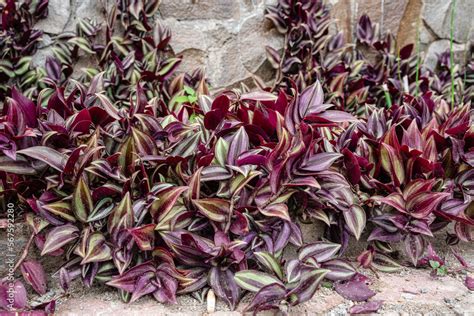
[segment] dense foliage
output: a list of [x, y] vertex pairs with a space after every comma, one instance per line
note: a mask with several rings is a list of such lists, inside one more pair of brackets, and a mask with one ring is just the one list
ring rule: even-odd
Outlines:
[[[374, 295], [357, 267], [390, 272], [404, 264], [429, 265], [441, 274], [444, 264], [430, 244], [433, 234], [453, 222], [445, 237], [450, 245], [474, 239], [474, 133], [472, 103], [473, 62], [457, 67], [453, 79], [449, 60], [443, 53], [436, 73], [423, 69], [418, 55], [412, 55], [413, 44], [397, 51], [391, 35], [382, 36], [366, 15], [359, 20], [356, 45], [345, 45], [342, 34], [330, 35], [330, 14], [321, 1], [283, 0], [268, 9], [268, 17], [286, 38], [283, 52], [268, 47], [269, 59], [278, 71], [274, 87], [262, 87], [258, 91], [236, 90], [211, 95], [203, 73], [175, 74], [181, 57], [170, 54], [170, 31], [154, 17], [160, 1], [122, 0], [107, 8], [106, 24], [102, 26], [88, 20], [80, 20], [74, 34], [67, 33], [55, 39], [54, 55], [47, 59], [44, 69], [35, 70], [35, 79], [23, 85], [24, 77], [16, 78], [0, 67], [5, 95], [0, 123], [0, 201], [4, 206], [13, 201], [32, 231], [31, 240], [42, 255], [65, 259], [57, 270], [62, 288], [67, 291], [72, 281], [79, 278], [88, 287], [100, 282], [119, 289], [124, 300], [131, 302], [151, 293], [160, 303], [174, 303], [178, 294], [190, 293], [202, 301], [210, 289], [233, 310], [246, 291], [257, 293], [246, 309], [254, 311], [298, 304], [310, 299], [323, 279], [330, 280], [340, 294], [362, 302]], [[47, 1], [41, 1], [32, 9], [29, 2], [8, 0], [2, 8], [1, 52], [9, 66], [21, 62], [10, 45], [23, 46], [40, 38], [29, 23], [20, 22], [47, 15]], [[29, 252], [30, 242], [16, 267], [33, 290], [42, 295], [47, 292], [47, 279], [42, 266]], [[343, 258], [351, 238], [368, 240], [368, 246], [355, 264]], [[309, 242], [303, 236], [300, 223], [323, 223], [320, 240]], [[36, 308], [27, 302], [24, 283], [16, 281], [15, 309]], [[86, 68], [78, 78], [73, 76], [74, 62], [82, 57], [95, 60], [97, 67]], [[2, 279], [0, 307], [6, 308], [7, 281]], [[29, 30], [29, 39], [17, 38], [20, 24]], [[396, 245], [402, 244], [408, 261], [400, 257]], [[367, 310], [380, 307], [380, 301], [367, 302]], [[454, 99], [450, 96], [452, 79], [456, 87]], [[39, 306], [51, 311], [53, 301]], [[24, 54], [34, 53], [33, 44]]]

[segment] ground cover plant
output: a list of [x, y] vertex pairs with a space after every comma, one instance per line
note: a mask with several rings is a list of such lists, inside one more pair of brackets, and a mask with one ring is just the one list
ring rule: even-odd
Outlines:
[[[441, 277], [448, 269], [431, 244], [435, 233], [446, 228], [446, 242], [452, 245], [474, 239], [474, 134], [472, 105], [473, 60], [454, 68], [448, 52], [440, 56], [436, 72], [425, 70], [411, 45], [398, 49], [391, 34], [382, 34], [366, 15], [358, 22], [356, 46], [344, 43], [343, 34], [329, 33], [330, 15], [322, 1], [280, 0], [276, 6], [269, 7], [267, 16], [286, 39], [283, 51], [267, 48], [269, 60], [277, 71], [275, 83], [252, 91], [245, 88], [213, 94], [209, 92], [211, 85], [200, 70], [188, 75], [175, 73], [181, 59], [169, 52], [170, 31], [154, 17], [160, 1], [122, 0], [108, 7], [105, 25], [80, 19], [75, 32], [56, 37], [53, 57], [47, 58], [44, 69], [33, 69], [10, 48], [33, 43], [23, 54], [32, 54], [39, 35], [28, 21], [47, 15], [48, 2], [9, 1], [1, 5], [2, 113], [0, 120], [0, 204], [15, 203], [31, 230], [31, 237], [17, 264], [16, 296], [12, 308], [54, 310], [54, 299], [35, 304], [27, 301], [27, 289], [32, 288], [40, 296], [47, 292], [51, 282], [41, 263], [43, 257], [58, 257], [57, 275], [65, 292], [76, 279], [89, 287], [102, 282], [119, 290], [124, 301], [133, 302], [148, 294], [161, 303], [175, 303], [177, 294], [190, 294], [203, 301], [210, 289], [233, 310], [246, 292], [256, 293], [246, 310], [254, 312], [303, 303], [311, 298], [322, 281], [342, 295], [356, 301], [368, 301], [375, 293], [368, 287], [363, 268], [391, 273], [403, 265], [426, 266]], [[323, 222], [320, 241], [307, 242], [302, 234], [301, 223]], [[351, 239], [369, 244], [354, 263], [343, 257]], [[85, 69], [80, 77], [72, 78], [74, 62], [83, 57], [95, 59], [98, 67]], [[0, 307], [8, 309], [8, 280], [1, 279]], [[356, 308], [357, 312], [378, 310], [382, 302], [372, 300]], [[19, 24], [30, 37], [17, 39]], [[470, 268], [454, 250], [464, 268]], [[33, 256], [35, 247], [42, 258]]]

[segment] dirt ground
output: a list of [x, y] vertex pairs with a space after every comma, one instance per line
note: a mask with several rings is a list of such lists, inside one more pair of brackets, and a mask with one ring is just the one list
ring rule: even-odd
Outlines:
[[[364, 272], [374, 281], [371, 287], [377, 294], [370, 300], [383, 300], [384, 304], [378, 313], [384, 315], [474, 315], [474, 292], [468, 290], [463, 282], [468, 272], [450, 272], [447, 276], [439, 278], [432, 278], [428, 269], [405, 268], [397, 273], [380, 273], [378, 280], [373, 274]], [[106, 287], [95, 287], [91, 289], [84, 289], [76, 283], [69, 296], [59, 300], [56, 315], [64, 316], [87, 315], [141, 316], [148, 315], [209, 315], [206, 310], [206, 305], [189, 296], [179, 296], [177, 305], [163, 305], [148, 297], [131, 304], [121, 303], [117, 292]], [[321, 288], [310, 301], [292, 308], [288, 311], [288, 315], [345, 315], [355, 303], [345, 299], [331, 289]], [[236, 311], [231, 312], [222, 302], [217, 302], [216, 311], [210, 315], [241, 315], [243, 309], [252, 297], [249, 295], [242, 300]], [[474, 248], [468, 244], [458, 246], [463, 256], [470, 264], [474, 264]], [[460, 265], [445, 246], [442, 255], [446, 255], [448, 267], [454, 268]], [[269, 311], [264, 315], [273, 315]]]

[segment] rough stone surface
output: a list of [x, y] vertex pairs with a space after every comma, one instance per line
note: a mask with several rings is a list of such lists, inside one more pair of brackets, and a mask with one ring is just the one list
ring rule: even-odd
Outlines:
[[48, 7], [48, 18], [39, 21], [36, 25], [37, 28], [42, 30], [46, 33], [53, 34], [58, 34], [64, 31], [73, 11], [72, 12], [71, 2], [68, 0], [50, 0]]
[[[379, 24], [382, 32], [390, 32], [396, 37], [398, 49], [419, 39], [421, 50], [433, 50], [429, 44], [438, 41], [449, 40], [450, 36], [451, 6], [453, 1], [439, 0], [366, 0], [362, 1], [354, 0], [332, 0], [328, 2], [332, 7], [331, 15], [337, 19], [338, 29], [343, 31], [347, 41], [353, 42], [357, 22], [361, 15], [368, 14], [372, 21]], [[458, 0], [456, 4], [454, 24], [454, 42], [465, 45], [456, 48], [468, 49], [467, 42], [474, 42], [474, 26], [472, 16], [474, 12], [474, 0]], [[434, 54], [430, 54], [430, 59], [426, 59], [427, 65], [432, 68]], [[439, 43], [434, 45], [439, 48]]]
[[[389, 32], [397, 37], [402, 36], [406, 37], [413, 33], [416, 34], [416, 26], [420, 18], [420, 8], [419, 10], [421, 0], [399, 0], [395, 1], [391, 0], [382, 1], [378, 0], [367, 0], [363, 1], [349, 0], [332, 0], [333, 9], [331, 12], [332, 16], [338, 20], [338, 27], [346, 34], [351, 34], [345, 38], [349, 41], [353, 41], [358, 20], [362, 15], [367, 14], [371, 19], [373, 23], [378, 23], [383, 32]], [[407, 28], [401, 30], [401, 23], [403, 20], [403, 25], [407, 25]]]
[[[438, 40], [431, 43], [428, 48], [426, 53], [425, 62], [426, 67], [432, 70], [436, 67], [439, 55], [446, 51], [450, 49], [450, 41], [445, 39], [443, 40]], [[454, 43], [453, 46], [454, 58], [455, 62], [459, 62], [465, 58], [466, 44], [458, 44]]]
[[[211, 84], [214, 89], [230, 88], [238, 86], [242, 83], [253, 85], [253, 76], [258, 76], [268, 83], [274, 78], [274, 72], [266, 59], [265, 45], [280, 49], [283, 44], [283, 38], [264, 17], [265, 7], [270, 4], [274, 4], [277, 0], [162, 0], [158, 16], [171, 28], [173, 35], [171, 46], [174, 52], [185, 57], [179, 71], [191, 71], [197, 68], [204, 68]], [[421, 50], [428, 50], [427, 65], [432, 66], [435, 51], [449, 38], [450, 24], [451, 0], [328, 0], [332, 15], [338, 22], [331, 28], [333, 32], [342, 31], [348, 42], [353, 42], [356, 24], [361, 15], [367, 13], [375, 23], [379, 23], [384, 32], [390, 31], [397, 39], [398, 47], [415, 42], [419, 34]], [[48, 36], [53, 36], [65, 31], [73, 31], [79, 18], [91, 18], [100, 23], [104, 23], [104, 11], [102, 2], [94, 0], [50, 0], [49, 17], [36, 25]], [[458, 44], [457, 48], [467, 49], [466, 41], [474, 39], [472, 16], [474, 9], [474, 0], [457, 0], [454, 38]], [[51, 54], [50, 47], [46, 43], [34, 58], [34, 65], [43, 65], [46, 56]]]
[[[410, 0], [405, 8], [405, 12], [400, 22], [398, 29], [397, 38], [397, 42], [399, 49], [411, 43], [415, 43], [417, 40], [417, 31], [423, 24], [420, 18], [423, 8], [423, 0]], [[419, 30], [418, 35], [419, 37]]]
[[[204, 67], [212, 85], [216, 89], [235, 85], [249, 79], [255, 74], [269, 80], [273, 74], [268, 64], [266, 69], [261, 69], [266, 59], [265, 46], [269, 45], [278, 49], [282, 47], [283, 39], [264, 17], [264, 8], [269, 1], [258, 0], [248, 1], [198, 1], [181, 3], [181, 1], [163, 1], [160, 11], [165, 24], [171, 29], [173, 36], [171, 47], [175, 53], [183, 55], [184, 60], [180, 71], [190, 71], [199, 67]], [[181, 6], [181, 11], [176, 9]]]
[[[452, 7], [454, 1], [439, 0], [425, 0], [425, 7], [423, 13], [423, 19], [430, 29], [440, 38], [450, 38], [451, 7]], [[472, 14], [474, 14], [474, 1], [470, 0], [457, 0], [455, 9], [454, 30], [454, 40], [461, 43], [474, 39]]]
[[238, 20], [240, 15], [240, 10], [239, 1], [231, 0], [198, 0], [200, 1], [192, 0], [167, 0], [162, 2], [160, 9], [161, 13], [166, 17], [175, 18], [181, 20], [192, 20], [215, 19], [223, 20], [230, 19], [234, 19]]

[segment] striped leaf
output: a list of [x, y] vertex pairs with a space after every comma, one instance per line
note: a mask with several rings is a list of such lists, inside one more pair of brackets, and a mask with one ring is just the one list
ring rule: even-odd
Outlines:
[[299, 252], [298, 257], [300, 261], [305, 261], [310, 258], [314, 258], [318, 262], [324, 262], [329, 260], [333, 258], [337, 253], [342, 245], [326, 241], [317, 241], [319, 242], [310, 243], [302, 247]]
[[227, 200], [215, 198], [207, 198], [205, 199], [193, 200], [194, 205], [195, 205], [200, 213], [211, 220], [217, 222], [224, 222], [227, 220], [230, 209], [230, 202]]
[[90, 191], [88, 186], [82, 177], [81, 177], [78, 182], [73, 194], [72, 207], [74, 214], [78, 220], [84, 223], [87, 222], [89, 214], [93, 211], [93, 203]]
[[283, 280], [283, 271], [279, 262], [273, 255], [267, 252], [255, 252], [254, 254], [258, 261], [265, 267], [276, 274], [280, 279], [281, 280]]
[[348, 280], [356, 274], [356, 270], [348, 261], [340, 259], [335, 259], [324, 262], [321, 267], [330, 271], [326, 274], [326, 278], [333, 281]]
[[103, 234], [99, 232], [96, 232], [88, 236], [86, 243], [85, 250], [85, 255], [81, 261], [81, 265], [94, 262], [101, 262], [113, 259], [112, 258], [112, 252], [111, 248], [107, 244], [105, 238]]
[[41, 254], [43, 256], [47, 254], [51, 253], [61, 248], [79, 237], [79, 230], [76, 226], [69, 224], [65, 224], [67, 225], [58, 226], [49, 231], [46, 237]]
[[108, 232], [112, 235], [114, 240], [118, 239], [117, 238], [117, 234], [123, 229], [131, 228], [133, 225], [134, 219], [133, 215], [133, 211], [129, 192], [128, 191], [121, 201], [114, 209], [108, 219]]
[[73, 213], [71, 209], [71, 205], [69, 202], [65, 201], [57, 201], [59, 202], [54, 202], [49, 204], [43, 205], [41, 207], [48, 212], [55, 215], [60, 217], [65, 220], [72, 222], [76, 222], [76, 218]]
[[249, 291], [253, 292], [257, 292], [264, 287], [271, 284], [278, 284], [283, 285], [281, 281], [277, 278], [273, 276], [266, 273], [255, 270], [243, 270], [235, 273], [235, 280], [237, 284], [242, 288]]
[[189, 189], [187, 186], [170, 186], [159, 191], [156, 195], [156, 200], [151, 204], [150, 211], [151, 215], [155, 218], [161, 217], [165, 217], [171, 210], [175, 205], [182, 193]]
[[357, 240], [359, 240], [362, 233], [366, 225], [366, 215], [365, 211], [361, 206], [357, 205], [353, 205], [347, 210], [343, 210], [343, 215], [347, 226], [350, 232], [354, 235]]

